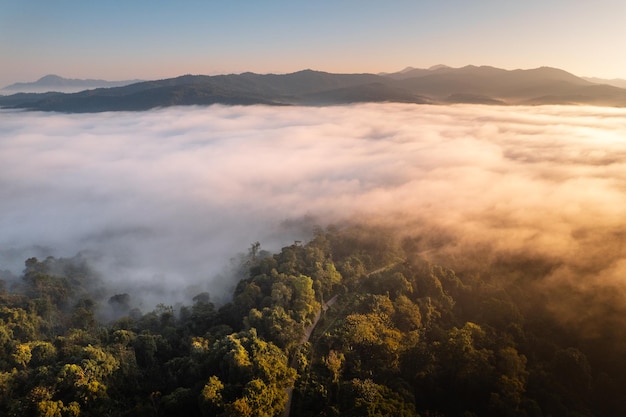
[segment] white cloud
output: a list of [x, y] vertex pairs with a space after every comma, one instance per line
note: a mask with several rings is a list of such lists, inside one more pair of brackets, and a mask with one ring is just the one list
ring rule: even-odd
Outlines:
[[[577, 266], [594, 262], [593, 256], [602, 256], [613, 280], [623, 268], [626, 195], [626, 109], [546, 106], [536, 107], [428, 106], [394, 104], [327, 107], [182, 107], [135, 113], [67, 114], [0, 111], [0, 249], [27, 249], [37, 245], [50, 248], [52, 256], [70, 256], [84, 249], [98, 250], [117, 263], [117, 269], [107, 269], [111, 282], [160, 280], [180, 289], [182, 283], [208, 282], [212, 291], [224, 294], [229, 284], [221, 285], [215, 277], [232, 256], [258, 239], [269, 250], [306, 238], [306, 228], [285, 227], [285, 221], [311, 216], [321, 224], [357, 218], [381, 219], [403, 225], [414, 224], [451, 233], [460, 249], [480, 243], [499, 249], [549, 254]], [[3, 258], [7, 267], [19, 268], [24, 260], [11, 255]]]

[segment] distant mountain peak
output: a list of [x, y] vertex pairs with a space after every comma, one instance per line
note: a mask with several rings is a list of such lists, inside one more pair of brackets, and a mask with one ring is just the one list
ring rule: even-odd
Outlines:
[[617, 78], [611, 79], [607, 79], [595, 77], [581, 77], [584, 79], [590, 82], [592, 82], [598, 84], [604, 84], [626, 89], [626, 79], [621, 79]]
[[49, 74], [47, 75], [46, 75], [37, 80], [36, 83], [48, 82], [52, 81], [65, 80], [65, 78], [55, 74]]
[[436, 64], [438, 65], [434, 65], [428, 68], [428, 70], [433, 71], [439, 70], [442, 69], [449, 69], [452, 67], [442, 64]]
[[67, 78], [54, 74], [48, 74], [33, 82], [20, 82], [12, 84], [1, 89], [2, 91], [15, 92], [23, 92], [38, 93], [51, 91], [68, 92], [74, 92], [91, 89], [123, 86], [143, 81], [141, 80], [111, 81], [96, 79], [77, 79]]

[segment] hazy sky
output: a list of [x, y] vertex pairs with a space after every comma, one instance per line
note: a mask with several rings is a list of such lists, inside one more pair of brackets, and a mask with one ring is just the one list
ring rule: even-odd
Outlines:
[[308, 68], [334, 72], [392, 72], [408, 66], [427, 67], [441, 63], [456, 67], [470, 64], [495, 66], [509, 69], [548, 66], [559, 67], [577, 75], [610, 78], [626, 78], [626, 62], [622, 47], [626, 39], [626, 2], [622, 0], [538, 0], [516, 1], [500, 0], [386, 1], [355, 0], [279, 1], [168, 1], [0, 0], [0, 87], [19, 81], [31, 81], [50, 73], [77, 78], [100, 78], [112, 80], [164, 78], [188, 73], [211, 74], [249, 71], [283, 73]]

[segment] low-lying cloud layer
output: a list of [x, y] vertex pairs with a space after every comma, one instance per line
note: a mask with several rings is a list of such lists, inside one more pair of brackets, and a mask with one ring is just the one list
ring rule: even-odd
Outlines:
[[448, 233], [456, 249], [484, 244], [501, 251], [527, 251], [552, 257], [563, 263], [550, 279], [571, 280], [576, 273], [593, 285], [609, 282], [621, 291], [626, 270], [626, 109], [567, 107], [426, 106], [395, 104], [370, 104], [354, 106], [309, 108], [289, 107], [181, 107], [146, 112], [68, 115], [51, 113], [1, 111], [0, 119], [0, 269], [21, 270], [25, 256], [71, 256], [84, 249], [103, 254], [102, 272], [110, 282], [173, 290], [196, 284], [216, 295], [225, 295], [233, 284], [218, 277], [232, 257], [258, 239], [267, 250], [307, 238], [311, 222], [323, 225], [348, 219], [363, 218]]

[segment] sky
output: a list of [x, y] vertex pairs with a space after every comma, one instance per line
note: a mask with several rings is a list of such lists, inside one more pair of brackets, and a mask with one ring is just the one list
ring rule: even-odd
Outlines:
[[488, 65], [509, 69], [549, 66], [561, 68], [577, 75], [607, 78], [626, 78], [626, 62], [622, 47], [626, 39], [626, 3], [622, 0], [551, 0], [504, 1], [500, 0], [401, 0], [384, 2], [376, 0], [260, 1], [222, 0], [206, 1], [166, 1], [0, 0], [0, 86], [35, 80], [50, 73], [70, 78], [91, 78], [113, 80], [168, 78], [184, 74], [263, 73], [286, 73], [308, 68], [332, 72], [394, 72], [409, 66], [423, 68], [441, 64], [457, 67], [468, 65]]

